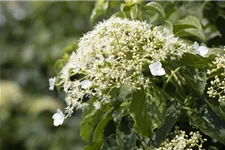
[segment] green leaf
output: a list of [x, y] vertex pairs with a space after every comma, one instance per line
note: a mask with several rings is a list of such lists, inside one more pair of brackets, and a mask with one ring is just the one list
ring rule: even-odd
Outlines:
[[132, 7], [131, 8], [130, 13], [131, 19], [135, 19], [134, 20], [138, 18], [139, 14], [139, 9], [137, 4], [136, 4]]
[[85, 147], [84, 150], [97, 150], [101, 147], [102, 143], [103, 142], [96, 142], [92, 144]]
[[170, 21], [166, 20], [165, 19], [164, 25], [163, 23], [162, 27], [165, 28], [172, 33], [173, 33], [173, 26]]
[[205, 99], [208, 104], [212, 109], [220, 118], [221, 119], [225, 121], [225, 105], [223, 103], [219, 103], [216, 99], [207, 97], [206, 99], [205, 97]]
[[118, 12], [114, 14], [113, 15], [113, 16], [121, 18], [125, 18], [126, 17], [123, 12], [119, 11], [121, 12]]
[[133, 94], [130, 106], [130, 112], [135, 121], [135, 127], [139, 133], [145, 137], [150, 137], [152, 134], [154, 129], [159, 128], [164, 123], [166, 107], [165, 104], [165, 100], [162, 94], [156, 89], [152, 87], [151, 88], [146, 90], [142, 89], [135, 92]]
[[120, 149], [129, 150], [130, 150], [134, 148], [136, 145], [136, 139], [135, 135], [133, 131], [129, 134], [126, 134], [118, 129], [117, 132], [117, 141], [118, 145], [122, 148]]
[[195, 28], [199, 30], [202, 30], [202, 27], [200, 23], [196, 17], [192, 16], [189, 16], [185, 18], [181, 20], [180, 20], [176, 23], [174, 25], [174, 30], [177, 31], [181, 30], [182, 29], [191, 28]]
[[132, 5], [128, 4], [121, 4], [121, 5], [120, 9], [124, 16], [127, 18], [131, 19], [131, 15], [130, 10], [131, 12]]
[[166, 117], [165, 122], [161, 128], [160, 129], [156, 129], [153, 137], [151, 141], [152, 144], [157, 147], [160, 146], [161, 143], [165, 140], [167, 135], [170, 131], [176, 122], [179, 117], [181, 113], [180, 108], [180, 104], [174, 99], [169, 99], [167, 100], [167, 104]]
[[202, 96], [206, 87], [208, 77], [207, 79], [206, 71], [207, 72], [205, 69], [199, 69], [191, 67], [187, 67], [181, 71], [181, 75], [185, 78], [186, 83], [190, 88], [191, 89], [195, 90], [198, 94]]
[[199, 110], [189, 111], [188, 114], [191, 125], [195, 126], [201, 130], [201, 131], [207, 135], [212, 137], [212, 138], [217, 140], [221, 142], [221, 143], [225, 145], [225, 121], [221, 120], [210, 107], [201, 107], [201, 111]]
[[114, 135], [111, 135], [105, 139], [105, 140], [100, 150], [121, 150], [121, 148], [117, 143], [116, 138], [116, 134], [112, 134]]
[[93, 9], [90, 17], [91, 23], [93, 25], [96, 19], [105, 12], [106, 12], [107, 8], [108, 10], [109, 2], [108, 1], [100, 0], [98, 0], [95, 5], [95, 8]]
[[165, 12], [163, 8], [159, 3], [155, 2], [151, 2], [149, 3], [145, 6], [143, 7], [146, 8], [148, 10], [150, 10], [156, 12], [161, 16], [164, 18], [166, 18], [166, 16]]
[[131, 86], [127, 85], [123, 85], [120, 89], [118, 97], [119, 100], [125, 100], [129, 93], [130, 94], [133, 90], [133, 88]]
[[211, 55], [211, 54], [215, 55], [220, 54], [220, 55], [225, 54], [225, 51], [221, 48], [208, 48], [208, 52], [207, 55]]
[[182, 56], [181, 60], [180, 60], [177, 62], [178, 66], [183, 66], [181, 67], [187, 66], [191, 66], [197, 68], [208, 68], [210, 63], [214, 60], [215, 56], [211, 55], [208, 57], [203, 57], [199, 55], [196, 54], [186, 53]]
[[108, 121], [112, 119], [112, 109], [106, 106], [102, 106], [99, 110], [93, 110], [90, 114], [85, 117], [81, 124], [81, 130], [80, 134], [84, 141], [89, 144], [92, 144], [96, 142], [102, 142], [103, 140], [103, 130], [106, 125], [107, 125]]
[[175, 36], [182, 37], [195, 37], [197, 40], [204, 41], [206, 40], [206, 38], [203, 31], [200, 30], [195, 28], [184, 28], [186, 29], [182, 29], [176, 32], [175, 31]]
[[135, 120], [135, 122], [136, 128], [139, 133], [145, 137], [147, 137], [151, 135], [152, 134], [152, 130], [150, 128], [149, 121], [150, 119], [147, 113], [147, 109], [146, 96], [144, 89], [134, 92], [133, 94], [130, 106], [130, 111], [132, 116]]
[[126, 150], [134, 149], [134, 148], [136, 145], [136, 139], [135, 134], [133, 128], [133, 118], [130, 116], [128, 115], [126, 116], [121, 119], [116, 131], [117, 141], [118, 145], [123, 149], [128, 149]]

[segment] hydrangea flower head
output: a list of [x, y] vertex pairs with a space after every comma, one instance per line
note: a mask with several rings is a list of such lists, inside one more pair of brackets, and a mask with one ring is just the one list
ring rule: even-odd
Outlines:
[[[124, 19], [113, 17], [105, 21], [99, 23], [94, 29], [83, 36], [79, 41], [77, 50], [70, 57], [68, 62], [61, 71], [59, 77], [62, 82], [62, 85], [67, 95], [66, 98], [67, 105], [66, 112], [71, 115], [73, 109], [83, 109], [88, 106], [88, 103], [84, 102], [83, 98], [88, 95], [88, 97], [97, 99], [100, 103], [107, 103], [111, 101], [110, 89], [119, 88], [124, 85], [130, 86], [134, 89], [140, 89], [140, 87], [151, 87], [149, 77], [142, 75], [146, 65], [157, 63], [149, 68], [154, 75], [164, 75], [165, 71], [160, 62], [166, 59], [178, 59], [182, 57], [183, 53], [191, 51], [192, 47], [186, 44], [164, 28], [158, 27], [153, 27], [146, 22], [142, 21]], [[83, 74], [82, 80], [78, 78], [72, 81], [70, 77], [77, 74]], [[95, 102], [95, 109], [101, 108]]]

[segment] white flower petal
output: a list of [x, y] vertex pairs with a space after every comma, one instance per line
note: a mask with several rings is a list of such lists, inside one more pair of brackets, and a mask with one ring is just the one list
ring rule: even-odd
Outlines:
[[152, 69], [158, 69], [162, 67], [162, 65], [160, 61], [157, 61], [149, 65], [149, 68]]
[[64, 115], [60, 109], [57, 109], [57, 113], [55, 113], [52, 117], [54, 120], [53, 125], [54, 123], [54, 126], [62, 125], [62, 124], [64, 120]]
[[196, 51], [196, 53], [204, 57], [205, 57], [208, 52], [208, 48], [205, 46], [198, 46], [200, 45], [196, 42], [194, 42], [193, 47]]
[[100, 109], [101, 105], [100, 102], [94, 102], [93, 105], [94, 106], [96, 110]]
[[200, 55], [204, 57], [205, 57], [208, 52], [208, 48], [204, 46], [200, 46], [198, 50], [199, 54]]
[[157, 76], [161, 76], [166, 74], [165, 70], [163, 69], [165, 68], [161, 68], [157, 70]]
[[54, 76], [54, 78], [50, 78], [49, 81], [49, 90], [54, 90], [54, 87], [56, 79]]
[[166, 74], [166, 73], [164, 69], [163, 67], [162, 69], [162, 65], [160, 61], [156, 61], [155, 63], [149, 65], [149, 67], [150, 71], [153, 76], [161, 76]]
[[199, 48], [199, 44], [195, 41], [193, 45], [194, 48], [197, 52]]
[[82, 89], [86, 89], [90, 87], [91, 85], [91, 81], [89, 80], [85, 80], [81, 82], [81, 87]]

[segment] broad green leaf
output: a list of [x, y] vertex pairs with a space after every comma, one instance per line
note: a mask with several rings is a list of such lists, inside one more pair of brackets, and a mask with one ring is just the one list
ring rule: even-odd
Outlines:
[[155, 130], [154, 136], [153, 137], [151, 141], [151, 142], [153, 145], [158, 147], [166, 138], [167, 135], [170, 131], [176, 122], [179, 117], [181, 113], [180, 108], [180, 104], [174, 99], [170, 99], [167, 101], [167, 105], [166, 116], [165, 122], [161, 128]]
[[133, 94], [130, 106], [130, 110], [131, 114], [135, 120], [135, 125], [138, 132], [145, 137], [147, 137], [151, 135], [152, 133], [152, 129], [150, 129], [150, 125], [151, 126], [149, 122], [150, 119], [147, 113], [146, 93], [145, 93], [144, 89], [134, 92]]
[[174, 25], [174, 30], [176, 31], [188, 28], [195, 28], [199, 30], [202, 30], [202, 27], [200, 23], [196, 17], [192, 16], [189, 16], [185, 18], [181, 20], [180, 20], [176, 23]]
[[131, 86], [127, 85], [123, 85], [120, 89], [118, 97], [119, 100], [125, 100], [129, 93], [130, 95], [131, 93], [133, 90], [133, 88]]
[[[107, 124], [112, 118], [112, 112], [111, 110], [106, 112], [105, 113], [95, 129], [94, 136], [93, 142], [94, 141], [100, 141], [104, 138], [103, 136], [103, 132], [104, 128]], [[110, 109], [109, 107], [108, 109]]]
[[80, 134], [83, 139], [86, 143], [91, 144], [97, 142], [102, 142], [103, 140], [103, 130], [106, 125], [108, 122], [108, 121], [112, 119], [112, 109], [108, 108], [110, 107], [105, 107], [103, 106], [98, 110], [93, 110], [90, 114], [85, 117], [81, 124], [81, 130]]
[[182, 67], [187, 66], [192, 66], [196, 68], [208, 68], [211, 62], [214, 60], [215, 56], [211, 55], [208, 57], [203, 57], [199, 55], [196, 54], [186, 53], [182, 56], [181, 60], [180, 60], [177, 62], [178, 66]]
[[166, 16], [165, 12], [163, 8], [159, 3], [155, 2], [151, 2], [149, 3], [145, 5], [147, 6], [143, 6], [148, 10], [150, 10], [158, 13], [158, 14], [164, 18], [166, 18]]
[[122, 149], [117, 143], [116, 138], [116, 134], [112, 134], [114, 135], [111, 135], [105, 139], [105, 140], [101, 148], [99, 149], [102, 150], [121, 150]]
[[137, 4], [141, 4], [145, 1], [143, 0], [125, 0], [125, 3], [130, 5], [135, 4], [139, 3]]
[[207, 82], [207, 78], [206, 71], [207, 73], [206, 69], [199, 69], [191, 67], [186, 67], [186, 68], [181, 70], [180, 72], [181, 74], [185, 79], [186, 83], [190, 88], [191, 89], [195, 90], [198, 94], [202, 96], [204, 92]]
[[210, 107], [201, 107], [201, 111], [199, 110], [190, 111], [188, 112], [189, 120], [191, 124], [191, 125], [195, 126], [201, 130], [201, 131], [207, 135], [212, 137], [212, 138], [217, 140], [221, 142], [221, 143], [225, 145], [225, 121], [221, 120]]
[[152, 87], [151, 88], [146, 90], [142, 89], [135, 92], [133, 94], [130, 106], [130, 112], [135, 121], [135, 127], [139, 133], [145, 137], [150, 137], [152, 134], [154, 129], [161, 127], [164, 122], [165, 116], [166, 107], [165, 104], [165, 100], [162, 94], [156, 89]]
[[206, 100], [206, 101], [212, 109], [220, 118], [221, 119], [225, 121], [225, 105], [223, 103], [219, 103], [216, 99], [208, 97], [204, 99]]
[[213, 55], [221, 54], [219, 55], [225, 54], [225, 51], [221, 48], [208, 48], [208, 52], [207, 55], [215, 54]]
[[132, 5], [126, 4], [121, 4], [121, 5], [120, 9], [124, 16], [127, 18], [131, 19], [131, 15], [130, 10], [131, 12]]
[[101, 147], [102, 143], [103, 142], [96, 142], [92, 144], [85, 147], [84, 150], [97, 150]]
[[121, 12], [118, 12], [114, 14], [113, 15], [113, 16], [121, 18], [125, 18], [126, 17], [123, 12], [119, 11]]
[[170, 21], [166, 20], [165, 19], [164, 25], [163, 23], [162, 27], [165, 28], [172, 33], [173, 33], [173, 26]]
[[133, 149], [136, 145], [136, 139], [135, 135], [133, 131], [129, 134], [126, 134], [118, 129], [117, 130], [117, 142], [120, 147], [125, 150], [129, 150]]
[[182, 37], [195, 37], [197, 40], [204, 41], [206, 40], [206, 38], [203, 31], [200, 30], [195, 28], [184, 28], [186, 29], [182, 29], [176, 32], [175, 31], [175, 36]]
[[93, 25], [96, 19], [101, 15], [108, 9], [109, 3], [108, 1], [102, 0], [98, 0], [95, 5], [95, 8], [93, 9], [90, 17], [91, 23]]
[[135, 4], [135, 5], [131, 7], [130, 13], [131, 19], [135, 19], [134, 20], [138, 18], [139, 14], [139, 9], [137, 4]]

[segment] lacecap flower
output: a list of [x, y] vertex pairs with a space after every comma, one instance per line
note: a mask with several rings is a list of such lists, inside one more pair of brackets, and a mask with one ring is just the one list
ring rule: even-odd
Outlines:
[[[105, 21], [99, 23], [94, 29], [83, 36], [79, 41], [77, 51], [72, 53], [68, 62], [61, 71], [58, 77], [59, 77], [66, 95], [66, 101], [67, 105], [65, 113], [70, 116], [74, 109], [85, 109], [89, 104], [83, 99], [88, 95], [89, 98], [93, 98], [99, 100], [93, 103], [95, 109], [99, 109], [102, 103], [109, 103], [113, 98], [110, 94], [110, 89], [119, 88], [124, 85], [129, 86], [135, 90], [138, 90], [142, 87], [146, 88], [152, 85], [148, 77], [144, 76], [143, 71], [145, 66], [149, 66], [149, 72], [151, 72], [153, 76], [160, 76], [166, 73], [162, 66], [161, 62], [167, 59], [180, 59], [184, 53], [192, 50], [193, 46], [188, 45], [176, 37], [166, 29], [159, 26], [153, 27], [145, 21], [130, 20], [113, 17]], [[71, 76], [75, 76], [78, 74], [82, 74], [82, 79], [71, 78]]]
[[198, 46], [200, 45], [196, 42], [195, 41], [193, 46], [197, 54], [201, 55], [202, 57], [206, 57], [206, 56], [208, 52], [208, 48], [205, 46]]
[[63, 124], [62, 123], [64, 122], [64, 115], [60, 109], [57, 109], [57, 111], [52, 117], [54, 120], [54, 124], [53, 122], [54, 126], [58, 126]]

